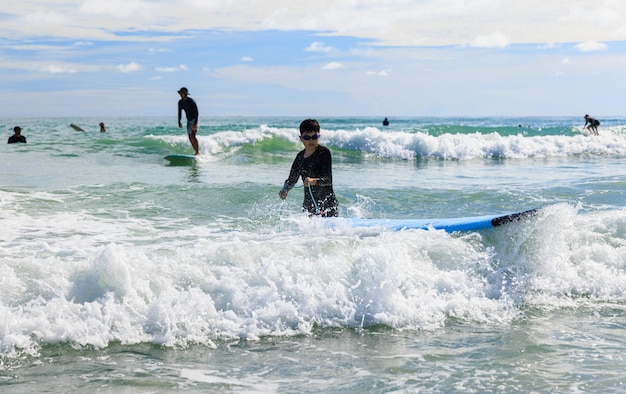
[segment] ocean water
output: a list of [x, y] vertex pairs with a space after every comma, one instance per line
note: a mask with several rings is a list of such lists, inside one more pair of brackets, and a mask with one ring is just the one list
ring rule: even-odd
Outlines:
[[[626, 392], [626, 118], [603, 118], [597, 138], [582, 130], [583, 118], [391, 118], [388, 128], [377, 118], [320, 118], [323, 144], [332, 150], [334, 187], [340, 203], [340, 216], [364, 218], [447, 218], [496, 214], [542, 207], [538, 216], [496, 228], [462, 233], [418, 230], [395, 231], [324, 225], [324, 219], [307, 218], [300, 210], [304, 188], [294, 188], [284, 202], [276, 196], [300, 147], [297, 129], [301, 119], [287, 117], [202, 119], [199, 135], [202, 156], [195, 162], [172, 165], [163, 159], [167, 154], [193, 152], [174, 116], [139, 118], [54, 118], [0, 119], [6, 139], [19, 124], [29, 143], [0, 146], [0, 393], [79, 392], [152, 393], [181, 392], [285, 393], [420, 392]], [[108, 133], [99, 133], [98, 121], [106, 122]], [[85, 133], [72, 130], [70, 122], [85, 128]]]

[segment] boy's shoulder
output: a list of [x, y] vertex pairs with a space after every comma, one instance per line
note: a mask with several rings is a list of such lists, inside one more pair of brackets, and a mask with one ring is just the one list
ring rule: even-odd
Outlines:
[[325, 146], [321, 145], [318, 145], [317, 150], [317, 152], [326, 152], [330, 153], [330, 149]]

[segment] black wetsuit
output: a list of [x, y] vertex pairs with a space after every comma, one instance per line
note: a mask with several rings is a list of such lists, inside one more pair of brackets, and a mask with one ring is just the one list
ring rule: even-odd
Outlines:
[[[311, 191], [318, 206], [320, 215], [326, 217], [337, 216], [337, 212], [338, 202], [335, 195], [332, 184], [332, 160], [330, 150], [324, 146], [318, 145], [316, 151], [307, 158], [304, 157], [305, 149], [298, 153], [292, 165], [290, 174], [284, 185], [284, 189], [289, 190], [297, 183], [299, 176], [303, 181], [308, 177], [317, 178], [316, 184], [311, 186]], [[311, 197], [308, 187], [304, 187], [304, 195], [303, 208], [312, 214], [316, 214], [316, 208]]]
[[8, 138], [8, 144], [15, 143], [25, 143], [27, 142], [25, 137], [22, 135], [13, 135]]
[[191, 97], [187, 97], [184, 99], [181, 98], [178, 102], [178, 119], [180, 123], [183, 109], [185, 111], [186, 117], [189, 122], [193, 120], [197, 123], [199, 113], [197, 105], [195, 101]]
[[587, 117], [589, 118], [586, 118], [585, 126], [588, 124], [593, 127], [596, 127], [600, 125], [600, 122], [596, 119], [591, 117]]

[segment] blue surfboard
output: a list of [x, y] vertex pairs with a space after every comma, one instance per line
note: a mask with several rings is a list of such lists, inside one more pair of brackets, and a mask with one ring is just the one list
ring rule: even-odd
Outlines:
[[185, 154], [173, 154], [171, 155], [165, 156], [165, 158], [164, 159], [168, 161], [172, 164], [191, 164], [196, 162], [197, 156], [193, 155]]
[[347, 219], [353, 227], [379, 227], [396, 231], [415, 229], [430, 230], [428, 229], [443, 230], [447, 232], [468, 231], [472, 231], [496, 227], [521, 220], [536, 215], [540, 208], [536, 208], [530, 210], [519, 212], [470, 217], [451, 218], [441, 219], [365, 219], [351, 218]]

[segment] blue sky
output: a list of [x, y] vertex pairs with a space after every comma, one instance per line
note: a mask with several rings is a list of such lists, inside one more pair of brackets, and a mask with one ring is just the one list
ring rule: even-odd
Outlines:
[[582, 1], [492, 0], [340, 0], [308, 2], [295, 0], [218, 0], [22, 0], [0, 6], [0, 77], [4, 83], [0, 95], [0, 116], [146, 116], [175, 114], [178, 88], [187, 86], [204, 116], [504, 116], [623, 116], [626, 87], [626, 2], [611, 0]]

